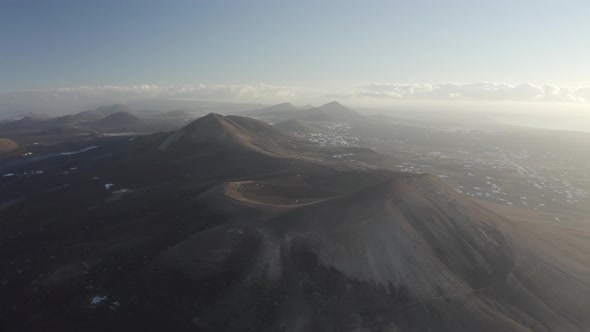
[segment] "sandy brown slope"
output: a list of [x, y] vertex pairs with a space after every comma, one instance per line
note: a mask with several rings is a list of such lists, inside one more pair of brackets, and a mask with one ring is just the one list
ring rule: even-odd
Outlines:
[[479, 202], [487, 208], [510, 218], [508, 223], [501, 224], [502, 230], [514, 239], [515, 246], [518, 252], [515, 274], [524, 279], [533, 293], [549, 307], [553, 308], [561, 315], [578, 322], [578, 326], [586, 327], [590, 326], [590, 319], [587, 313], [585, 304], [590, 297], [590, 220], [573, 215], [558, 215], [559, 221], [555, 219], [557, 215], [525, 208], [510, 207], [489, 202]]
[[0, 138], [0, 154], [4, 154], [12, 152], [18, 149], [18, 147], [19, 147], [17, 143], [7, 138]]

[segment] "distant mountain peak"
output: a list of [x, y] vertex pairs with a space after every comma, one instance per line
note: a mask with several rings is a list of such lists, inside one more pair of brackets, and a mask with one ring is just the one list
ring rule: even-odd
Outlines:
[[293, 104], [286, 102], [288, 103], [282, 103], [271, 106], [264, 109], [264, 110], [273, 111], [288, 111], [297, 110], [297, 106], [296, 108]]
[[339, 111], [354, 112], [349, 108], [336, 101], [332, 101], [332, 102], [327, 103], [317, 108], [319, 109], [335, 111]]
[[363, 115], [343, 105], [336, 101], [333, 101], [316, 108], [320, 111], [327, 115], [334, 116], [344, 116], [354, 118], [363, 117]]
[[109, 111], [126, 111], [131, 109], [127, 106], [123, 104], [112, 104], [114, 105], [106, 106], [101, 106], [93, 110], [98, 112]]
[[321, 106], [322, 107], [346, 107], [337, 101], [333, 101], [328, 103], [327, 103]]
[[93, 110], [88, 111], [80, 113], [78, 114], [86, 114], [90, 115], [93, 114], [104, 117], [113, 114], [121, 112], [125, 112], [130, 113], [134, 111], [127, 106], [122, 104], [113, 104], [115, 105], [105, 106], [101, 106]]
[[202, 136], [208, 134], [220, 133], [229, 129], [228, 126], [232, 126], [228, 122], [228, 120], [222, 115], [217, 113], [210, 113], [193, 121], [176, 131], [182, 132], [185, 134], [189, 134], [193, 136]]
[[159, 149], [163, 151], [178, 144], [185, 145], [190, 144], [211, 143], [218, 142], [225, 139], [243, 136], [239, 127], [233, 122], [221, 114], [215, 113], [210, 113], [191, 122], [185, 126], [177, 130], [170, 135], [160, 144]]
[[287, 102], [283, 103], [282, 103], [272, 106], [275, 107], [285, 107], [294, 108], [296, 107], [292, 104]]
[[284, 138], [283, 133], [266, 122], [250, 118], [238, 116], [225, 116], [215, 113], [210, 113], [195, 120], [183, 127], [169, 134], [158, 146], [158, 150], [163, 151], [169, 150], [186, 151], [194, 151], [194, 149], [199, 149], [213, 147], [219, 152], [219, 148], [228, 149], [234, 152], [239, 151], [255, 151], [260, 153], [277, 155], [281, 153], [281, 149], [276, 142]]
[[130, 113], [125, 111], [120, 111], [111, 114], [99, 120], [89, 122], [85, 123], [86, 126], [95, 127], [110, 127], [108, 128], [120, 127], [135, 126], [141, 124], [142, 120]]

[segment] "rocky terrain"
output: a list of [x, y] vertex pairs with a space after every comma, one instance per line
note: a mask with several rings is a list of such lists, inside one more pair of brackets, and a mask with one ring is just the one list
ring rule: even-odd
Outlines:
[[[494, 205], [483, 206], [444, 182], [442, 175], [394, 171], [383, 166], [394, 162], [391, 157], [359, 144], [321, 144], [289, 130], [301, 124], [273, 125], [247, 117], [211, 113], [176, 130], [145, 135], [96, 136], [52, 146], [51, 154], [41, 148], [35, 156], [12, 158], [0, 164], [4, 176], [0, 177], [0, 300], [3, 331], [71, 330], [282, 331], [511, 331], [586, 331], [590, 326], [587, 303], [590, 296], [588, 225], [581, 221], [567, 225], [521, 212], [499, 209]], [[324, 128], [326, 133], [354, 131], [355, 123], [343, 125], [352, 117], [346, 112], [343, 118], [304, 124], [304, 128]]]

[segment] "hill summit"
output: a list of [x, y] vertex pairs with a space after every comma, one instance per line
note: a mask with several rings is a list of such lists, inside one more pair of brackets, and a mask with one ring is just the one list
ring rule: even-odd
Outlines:
[[114, 114], [123, 112], [127, 113], [131, 113], [133, 111], [125, 105], [119, 104], [108, 106], [102, 106], [97, 108], [93, 110], [89, 110], [74, 114], [66, 115], [52, 119], [54, 123], [61, 124], [70, 124], [75, 123], [95, 121], [103, 119], [109, 116]]
[[167, 135], [157, 148], [161, 151], [191, 149], [205, 145], [214, 146], [223, 146], [223, 148], [229, 148], [235, 150], [247, 150], [275, 154], [281, 154], [282, 149], [277, 142], [288, 139], [280, 131], [265, 122], [245, 117], [237, 116], [225, 116], [215, 113], [210, 113]]
[[142, 124], [142, 120], [132, 114], [125, 111], [121, 111], [109, 115], [99, 120], [90, 122], [89, 121], [88, 125], [93, 127], [122, 128], [127, 128], [136, 126]]
[[[321, 114], [326, 117], [330, 118], [334, 117], [335, 118], [339, 118], [343, 117], [350, 118], [360, 118], [364, 116], [343, 105], [336, 101], [332, 101], [319, 107], [315, 109], [316, 112]], [[310, 111], [314, 110], [314, 109], [310, 109]]]

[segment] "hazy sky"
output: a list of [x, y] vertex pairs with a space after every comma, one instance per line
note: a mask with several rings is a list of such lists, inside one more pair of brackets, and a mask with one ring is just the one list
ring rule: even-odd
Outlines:
[[443, 99], [589, 102], [590, 96], [590, 56], [590, 3], [586, 0], [381, 0], [349, 1], [309, 0], [292, 1], [270, 0], [199, 1], [149, 0], [48, 0], [42, 1], [0, 0], [0, 105], [17, 105], [28, 98], [86, 98], [98, 95], [108, 98], [153, 97], [208, 98], [239, 100], [313, 100], [318, 98], [360, 100]]

